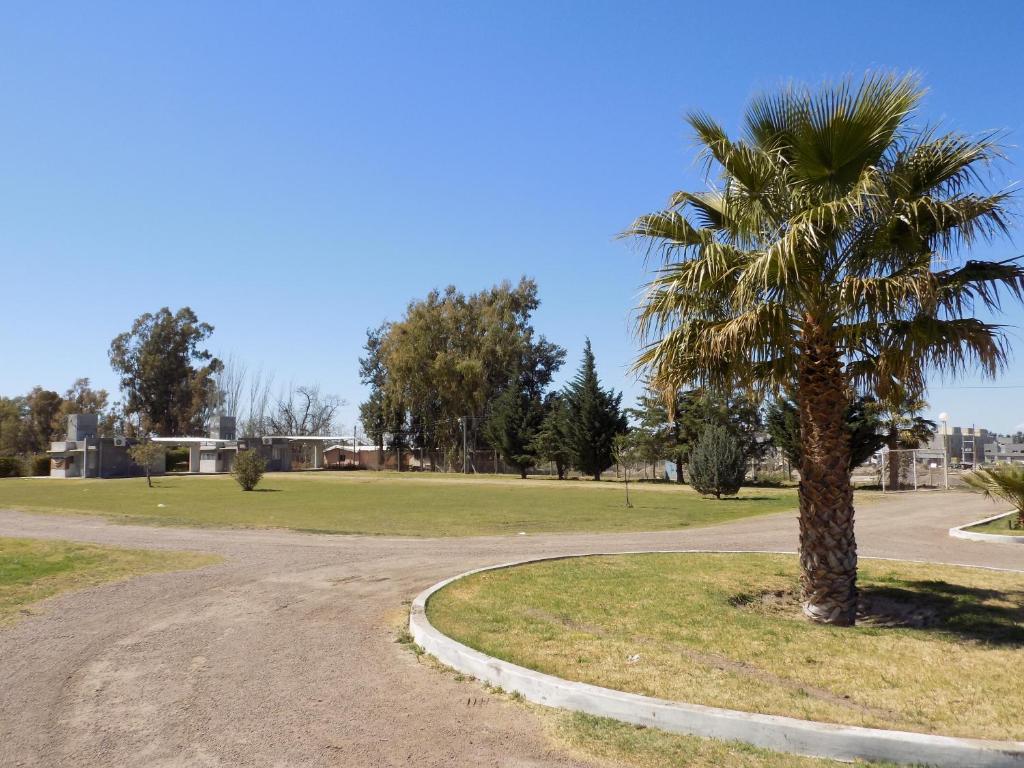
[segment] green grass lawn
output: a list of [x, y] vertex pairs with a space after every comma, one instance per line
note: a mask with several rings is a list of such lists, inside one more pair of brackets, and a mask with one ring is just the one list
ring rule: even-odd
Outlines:
[[220, 557], [193, 553], [138, 550], [56, 541], [0, 537], [0, 627], [31, 611], [38, 601], [66, 591], [84, 588], [141, 574], [199, 567], [220, 561]]
[[860, 586], [871, 617], [852, 630], [814, 625], [800, 617], [796, 561], [793, 556], [751, 555], [653, 554], [560, 560], [479, 574], [456, 582], [435, 595], [428, 604], [429, 618], [440, 630], [485, 653], [561, 677], [667, 699], [837, 723], [999, 739], [1024, 739], [1019, 672], [1024, 666], [1024, 574], [940, 566], [862, 560]]
[[970, 527], [966, 530], [973, 532], [991, 534], [1024, 536], [1024, 527], [1017, 526], [1018, 512], [1013, 512], [1004, 516], [980, 525]]
[[745, 488], [737, 499], [718, 500], [702, 498], [687, 487], [664, 485], [630, 486], [633, 509], [625, 509], [622, 483], [536, 479], [478, 478], [366, 472], [362, 473], [279, 473], [267, 475], [256, 491], [244, 493], [230, 476], [173, 476], [154, 479], [154, 488], [147, 489], [145, 479], [97, 480], [19, 478], [0, 480], [0, 509], [101, 515], [118, 522], [195, 526], [282, 528], [320, 532], [421, 536], [448, 536], [585, 531], [630, 531], [675, 529], [726, 522], [748, 516], [793, 509], [797, 506], [795, 489]]

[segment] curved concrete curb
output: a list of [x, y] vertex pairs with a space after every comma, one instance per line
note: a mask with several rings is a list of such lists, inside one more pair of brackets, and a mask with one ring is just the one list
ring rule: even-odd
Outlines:
[[949, 768], [1021, 768], [1024, 764], [1024, 742], [978, 740], [830, 724], [663, 700], [558, 678], [491, 657], [453, 640], [436, 629], [425, 616], [429, 597], [450, 583], [473, 574], [537, 562], [592, 556], [671, 553], [727, 553], [707, 550], [676, 550], [653, 552], [590, 553], [528, 559], [472, 570], [435, 584], [418, 595], [411, 606], [409, 630], [416, 643], [447, 666], [508, 691], [517, 693], [532, 702], [680, 733], [748, 743], [763, 748], [809, 756], [851, 761], [855, 759], [934, 765]]
[[1024, 544], [1024, 535], [1005, 535], [974, 532], [967, 530], [972, 527], [990, 522], [1016, 513], [1015, 511], [1011, 511], [949, 529], [949, 533], [951, 537], [977, 541], [1016, 544]]

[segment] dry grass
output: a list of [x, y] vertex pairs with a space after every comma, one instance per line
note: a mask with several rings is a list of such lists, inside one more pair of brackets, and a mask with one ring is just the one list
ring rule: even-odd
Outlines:
[[194, 553], [138, 550], [56, 541], [0, 537], [0, 626], [38, 610], [37, 602], [64, 592], [85, 588], [142, 574], [194, 568], [218, 562], [220, 557]]
[[[586, 760], [597, 760], [609, 765], [637, 768], [761, 768], [836, 768], [850, 764], [831, 760], [797, 756], [757, 748], [740, 743], [673, 734], [656, 729], [636, 727], [613, 720], [576, 713], [551, 712], [545, 718], [554, 741]], [[884, 768], [882, 763], [872, 763], [873, 768]], [[867, 765], [858, 761], [856, 765]]]
[[431, 619], [441, 630], [486, 653], [562, 677], [668, 699], [838, 723], [1000, 739], [1024, 739], [1019, 673], [1024, 665], [1024, 574], [953, 567], [862, 561], [861, 584], [871, 614], [855, 629], [814, 626], [801, 618], [795, 602], [797, 563], [790, 555], [651, 555], [567, 559], [486, 573], [462, 580], [435, 595], [428, 607]]

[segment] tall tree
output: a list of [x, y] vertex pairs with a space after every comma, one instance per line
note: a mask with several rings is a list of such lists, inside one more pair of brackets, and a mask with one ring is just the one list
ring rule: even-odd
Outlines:
[[0, 457], [14, 456], [26, 452], [28, 439], [28, 408], [25, 397], [19, 396], [14, 398], [0, 397]]
[[536, 283], [524, 277], [516, 286], [506, 282], [469, 296], [450, 286], [443, 291], [431, 291], [425, 299], [409, 303], [403, 319], [370, 332], [362, 378], [372, 389], [366, 413], [371, 423], [397, 411], [403, 412], [402, 425], [418, 424], [431, 447], [431, 459], [437, 449], [443, 451], [449, 465], [461, 446], [464, 428], [471, 449], [493, 403], [511, 382], [517, 380], [522, 389], [538, 399], [564, 360], [564, 350], [535, 334], [530, 318], [539, 305]]
[[146, 313], [137, 318], [130, 329], [113, 339], [109, 352], [111, 367], [121, 376], [121, 386], [125, 396], [124, 409], [127, 414], [138, 414], [141, 418], [143, 431], [166, 435], [198, 435], [203, 429], [203, 415], [208, 403], [216, 398], [214, 376], [223, 365], [202, 346], [214, 330], [212, 325], [201, 322], [191, 308], [185, 307], [172, 314], [166, 306], [154, 313]]
[[[865, 462], [885, 444], [883, 427], [878, 417], [875, 399], [857, 395], [848, 403], [844, 416], [844, 423], [849, 435], [851, 471]], [[774, 444], [793, 465], [797, 467], [802, 465], [803, 453], [800, 431], [800, 416], [798, 407], [789, 398], [779, 397], [769, 406], [765, 421], [766, 429]]]
[[335, 431], [335, 416], [338, 410], [345, 402], [335, 395], [321, 393], [319, 385], [303, 385], [301, 386], [290, 386], [279, 395], [276, 407], [268, 417], [268, 428], [271, 433], [279, 435], [312, 436], [329, 436]]
[[558, 479], [563, 481], [567, 469], [571, 465], [573, 455], [570, 435], [568, 406], [565, 398], [560, 392], [551, 392], [545, 399], [543, 419], [533, 441], [533, 450], [540, 460], [554, 462]]
[[979, 240], [1007, 233], [1007, 192], [992, 193], [975, 183], [988, 164], [1000, 156], [992, 139], [912, 128], [922, 91], [914, 77], [871, 75], [856, 86], [848, 81], [816, 90], [796, 86], [755, 99], [745, 115], [743, 138], [735, 139], [703, 112], [689, 115], [707, 163], [712, 191], [676, 192], [666, 210], [640, 217], [628, 231], [662, 253], [664, 260], [639, 310], [638, 331], [645, 344], [637, 364], [664, 390], [694, 381], [729, 387], [738, 382], [771, 390], [791, 388], [799, 410], [803, 454], [800, 489], [800, 554], [803, 613], [816, 622], [849, 625], [855, 622], [857, 562], [846, 411], [853, 388], [883, 397], [893, 382], [912, 390], [923, 388], [929, 368], [958, 373], [976, 368], [993, 376], [1005, 363], [1006, 337], [998, 326], [973, 317], [975, 305], [998, 311], [1002, 288], [1019, 299], [1024, 295], [1024, 270], [1018, 260], [954, 262]]
[[59, 436], [59, 423], [63, 400], [57, 392], [44, 389], [37, 385], [26, 395], [26, 402], [28, 409], [28, 421], [26, 433], [29, 439], [26, 447], [33, 452], [39, 452], [47, 449], [49, 441]]
[[522, 479], [526, 479], [528, 470], [536, 464], [538, 457], [534, 446], [534, 442], [544, 416], [541, 403], [528, 392], [511, 385], [493, 404], [484, 428], [484, 436], [495, 450], [499, 452], [503, 460], [517, 469]]
[[81, 413], [97, 414], [100, 418], [101, 425], [108, 426], [107, 411], [109, 395], [105, 389], [93, 389], [90, 385], [90, 378], [84, 377], [75, 380], [71, 387], [65, 392], [58, 417], [58, 423], [54, 425], [54, 431], [59, 433], [63, 431], [67, 416], [72, 414]]
[[589, 337], [585, 344], [583, 360], [578, 373], [565, 392], [569, 415], [569, 434], [573, 452], [573, 463], [582, 472], [599, 481], [602, 473], [614, 463], [614, 438], [627, 431], [626, 419], [620, 408], [622, 394], [602, 388], [596, 371], [595, 360]]

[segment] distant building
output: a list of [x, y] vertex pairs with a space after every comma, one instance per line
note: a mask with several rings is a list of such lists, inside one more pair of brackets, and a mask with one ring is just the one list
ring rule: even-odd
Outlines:
[[992, 460], [986, 457], [986, 446], [994, 442], [997, 436], [987, 429], [972, 427], [944, 427], [940, 425], [927, 448], [942, 450], [948, 450], [948, 455], [951, 463], [959, 462], [963, 466], [972, 467]]
[[947, 442], [951, 462], [959, 461], [962, 466], [971, 467], [995, 463], [1024, 463], [1024, 443], [1014, 441], [1014, 437], [998, 435], [986, 429], [971, 427], [951, 427], [944, 433], [941, 426], [929, 444], [929, 448], [942, 450]]
[[[238, 450], [254, 450], [265, 459], [267, 471], [290, 471], [298, 468], [323, 469], [325, 464], [325, 444], [332, 442], [352, 450], [342, 442], [345, 438], [333, 436], [276, 435], [239, 438], [236, 434], [236, 419], [230, 416], [216, 416], [208, 424], [206, 436], [158, 436], [150, 439], [167, 447], [188, 448], [188, 474], [213, 474], [231, 472]], [[145, 474], [145, 470], [130, 460], [126, 449], [139, 441], [119, 436], [103, 437], [98, 435], [96, 414], [75, 414], [68, 418], [68, 439], [51, 444], [51, 477], [127, 477]], [[165, 474], [165, 462], [161, 460], [151, 470], [151, 474]], [[409, 460], [403, 457], [403, 467], [412, 466]]]
[[[67, 431], [65, 440], [52, 442], [48, 452], [51, 458], [50, 476], [62, 478], [108, 478], [137, 476], [145, 474], [145, 468], [133, 462], [128, 453], [128, 448], [139, 441], [119, 436], [102, 436], [98, 434], [98, 416], [94, 414], [72, 414], [67, 417]], [[151, 474], [163, 474], [165, 470], [163, 460], [151, 467]]]
[[1014, 438], [1007, 436], [995, 436], [995, 440], [985, 445], [984, 452], [987, 462], [994, 463], [1024, 463], [1024, 443], [1014, 442]]

